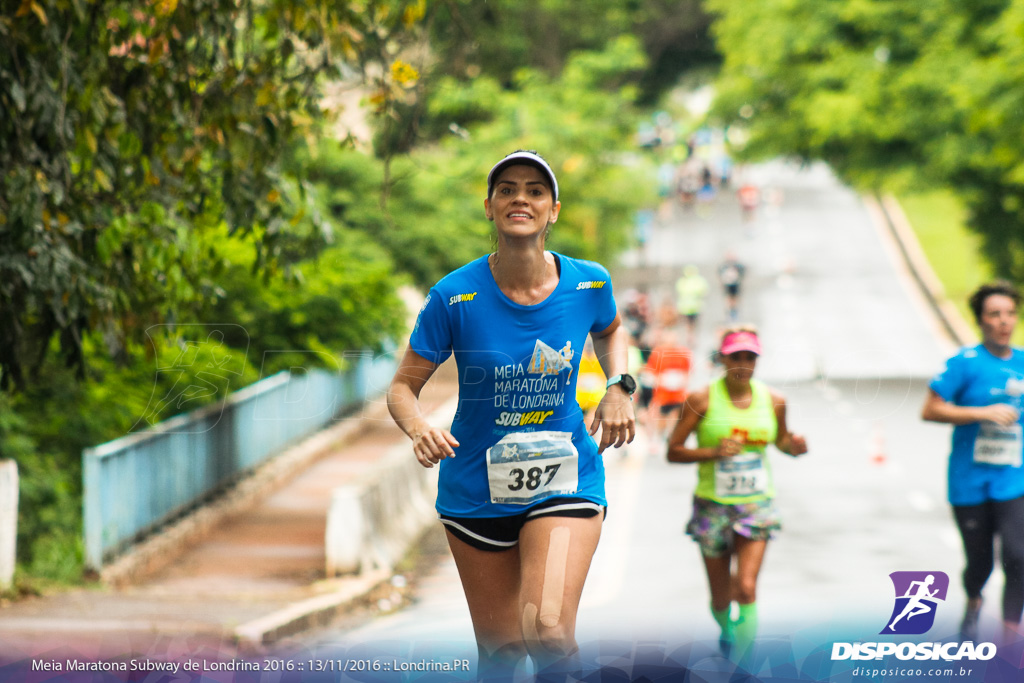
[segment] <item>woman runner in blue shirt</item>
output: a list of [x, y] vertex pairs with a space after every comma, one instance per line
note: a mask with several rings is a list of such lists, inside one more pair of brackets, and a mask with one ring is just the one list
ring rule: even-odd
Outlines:
[[1010, 344], [1016, 324], [1020, 293], [1007, 281], [982, 285], [970, 298], [970, 306], [982, 333], [982, 344], [965, 348], [947, 361], [946, 368], [933, 379], [921, 414], [924, 420], [955, 424], [948, 470], [948, 493], [967, 557], [962, 579], [969, 599], [961, 627], [962, 640], [977, 640], [983, 588], [994, 567], [994, 539], [999, 536], [1005, 583], [1002, 605], [1005, 638], [1016, 638], [1024, 606], [1024, 451], [1022, 401], [1024, 394], [1024, 351]]
[[[478, 646], [480, 674], [512, 668], [528, 653], [538, 668], [576, 653], [575, 622], [582, 589], [599, 537], [606, 507], [602, 450], [632, 441], [635, 429], [631, 397], [636, 384], [626, 372], [628, 338], [617, 313], [608, 272], [602, 266], [545, 250], [545, 240], [560, 211], [557, 180], [549, 165], [535, 152], [517, 151], [498, 162], [489, 173], [485, 215], [496, 225], [497, 249], [448, 275], [430, 290], [388, 394], [390, 413], [413, 442], [414, 455], [425, 468], [440, 465], [437, 506], [463, 584]], [[459, 373], [459, 408], [450, 430], [430, 426], [424, 419], [417, 396], [438, 365], [454, 354]], [[588, 333], [606, 376], [611, 378], [588, 434], [575, 394], [580, 358]], [[590, 437], [601, 429], [599, 445]]]

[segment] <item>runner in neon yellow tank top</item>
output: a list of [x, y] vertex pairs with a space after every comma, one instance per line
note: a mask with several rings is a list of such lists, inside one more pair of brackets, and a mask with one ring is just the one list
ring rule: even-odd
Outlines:
[[[737, 657], [744, 657], [757, 631], [756, 585], [767, 543], [780, 526], [773, 501], [775, 492], [766, 451], [769, 442], [788, 455], [797, 456], [807, 452], [806, 439], [787, 430], [785, 398], [751, 377], [762, 348], [753, 327], [731, 328], [724, 333], [719, 351], [725, 371], [724, 376], [702, 390], [691, 393], [684, 404], [683, 413], [669, 440], [668, 461], [676, 463], [699, 463], [693, 515], [686, 530], [700, 545], [709, 583], [712, 614], [722, 629], [722, 650], [730, 650], [734, 641]], [[693, 431], [698, 435], [695, 449], [685, 444]], [[738, 618], [731, 616], [733, 602], [738, 603]]]
[[770, 390], [761, 382], [751, 379], [749, 405], [742, 409], [733, 404], [726, 386], [726, 377], [720, 377], [708, 386], [708, 410], [696, 427], [698, 448], [716, 448], [725, 439], [732, 439], [743, 443], [740, 453], [729, 458], [701, 461], [698, 465], [698, 483], [695, 493], [697, 497], [725, 504], [737, 504], [757, 502], [775, 497], [769, 462], [766, 456], [767, 446], [775, 441], [777, 433], [777, 421]]

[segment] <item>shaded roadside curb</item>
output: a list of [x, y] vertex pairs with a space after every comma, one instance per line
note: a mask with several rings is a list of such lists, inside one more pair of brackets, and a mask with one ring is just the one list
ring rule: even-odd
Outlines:
[[310, 629], [325, 626], [343, 613], [355, 602], [363, 598], [392, 577], [390, 569], [377, 569], [350, 579], [337, 591], [297, 602], [282, 609], [239, 626], [233, 632], [235, 641], [242, 651], [257, 651], [282, 639]]
[[875, 205], [891, 235], [911, 275], [935, 316], [950, 339], [958, 346], [966, 346], [976, 342], [977, 336], [973, 329], [946, 295], [945, 289], [928, 260], [911, 225], [898, 201], [891, 194], [878, 197], [866, 197], [865, 200]]

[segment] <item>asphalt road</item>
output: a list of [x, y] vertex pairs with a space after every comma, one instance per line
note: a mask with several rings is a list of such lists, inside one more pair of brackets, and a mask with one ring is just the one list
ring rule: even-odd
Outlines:
[[[859, 196], [843, 186], [822, 166], [801, 168], [780, 162], [745, 170], [768, 198], [753, 221], [744, 222], [732, 192], [721, 194], [713, 203], [688, 213], [676, 207], [660, 216], [646, 249], [632, 251], [614, 268], [616, 291], [645, 284], [656, 298], [667, 294], [686, 264], [696, 264], [712, 286], [698, 332], [693, 386], [704, 384], [714, 370], [707, 360], [726, 315], [714, 272], [725, 252], [731, 249], [748, 268], [739, 318], [759, 325], [765, 350], [756, 374], [788, 397], [790, 428], [807, 436], [811, 453], [796, 460], [775, 452], [773, 464], [784, 529], [768, 550], [759, 585], [760, 633], [765, 638], [848, 634], [852, 638], [872, 638], [882, 629], [894, 603], [890, 572], [906, 570], [943, 571], [951, 577], [949, 598], [937, 616], [934, 635], [954, 635], [964, 603], [959, 583], [961, 552], [945, 497], [945, 466], [950, 429], [918, 419], [927, 381], [954, 349], [930, 316], [883, 231]], [[583, 597], [577, 634], [579, 641], [677, 644], [712, 643], [716, 635], [700, 558], [693, 542], [682, 534], [696, 477], [694, 466], [666, 464], [661, 447], [640, 437], [626, 452], [607, 453], [609, 514]], [[433, 652], [473, 655], [472, 630], [454, 564], [442, 560], [417, 586], [415, 602], [407, 608], [356, 626], [349, 620], [285, 643], [282, 647], [328, 655]], [[995, 631], [1000, 578], [992, 577], [982, 636]]]

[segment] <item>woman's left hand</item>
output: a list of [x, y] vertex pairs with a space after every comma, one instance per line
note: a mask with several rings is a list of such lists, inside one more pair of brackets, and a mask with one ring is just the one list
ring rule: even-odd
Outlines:
[[599, 444], [599, 454], [609, 446], [619, 447], [626, 443], [631, 443], [635, 435], [635, 421], [634, 408], [630, 395], [614, 384], [607, 390], [596, 409], [589, 433], [592, 437], [601, 427], [601, 438]]
[[797, 434], [790, 433], [784, 444], [781, 444], [786, 447], [779, 449], [791, 456], [798, 456], [808, 452], [808, 447], [804, 436]]

